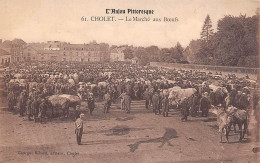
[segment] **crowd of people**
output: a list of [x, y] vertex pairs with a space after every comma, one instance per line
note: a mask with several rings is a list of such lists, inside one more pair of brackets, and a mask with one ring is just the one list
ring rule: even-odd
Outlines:
[[[220, 72], [214, 74], [210, 72], [208, 73], [197, 70], [185, 70], [169, 69], [124, 63], [46, 63], [43, 62], [39, 63], [25, 63], [11, 66], [2, 72], [4, 85], [3, 97], [7, 97], [8, 107], [11, 111], [17, 107], [21, 116], [27, 115], [29, 120], [40, 121], [45, 117], [51, 104], [47, 97], [54, 95], [66, 94], [79, 96], [82, 101], [86, 101], [91, 116], [96, 105], [95, 101], [104, 101], [104, 113], [109, 113], [111, 106], [117, 99], [121, 99], [121, 109], [129, 113], [131, 112], [131, 100], [145, 100], [145, 109], [151, 109], [157, 115], [163, 114], [164, 118], [168, 116], [169, 108], [173, 107], [181, 110], [182, 117], [181, 120], [186, 121], [188, 116], [197, 116], [200, 110], [202, 116], [207, 116], [211, 105], [218, 105], [225, 107], [232, 105], [240, 109], [249, 110], [258, 108], [258, 83], [250, 80], [248, 76], [241, 78], [236, 77], [234, 74], [224, 75]], [[169, 96], [169, 88], [178, 87], [182, 89], [195, 88], [196, 92], [192, 96], [186, 97], [180, 100]], [[227, 92], [222, 91], [222, 89], [212, 90], [209, 84], [214, 84], [219, 87], [226, 88]], [[177, 101], [174, 107], [172, 101]]]

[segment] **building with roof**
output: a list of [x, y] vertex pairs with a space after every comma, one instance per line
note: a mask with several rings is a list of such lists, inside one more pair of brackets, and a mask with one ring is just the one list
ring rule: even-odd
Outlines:
[[102, 62], [103, 60], [103, 51], [100, 45], [95, 43], [85, 44], [72, 44], [66, 43], [68, 44], [63, 44], [63, 46], [61, 48], [61, 59], [62, 61], [83, 62]]
[[15, 63], [23, 61], [22, 57], [23, 49], [26, 44], [26, 42], [25, 42], [21, 39], [15, 39], [11, 41], [9, 40], [7, 40], [1, 43], [0, 45], [0, 49], [7, 51], [11, 55], [11, 59], [10, 63]]
[[111, 50], [110, 57], [110, 62], [123, 61], [125, 61], [125, 56], [123, 52], [123, 50], [125, 50], [124, 46], [123, 48], [115, 48]]
[[0, 64], [1, 68], [3, 66], [9, 66], [9, 65], [11, 62], [11, 54], [8, 52], [2, 49], [0, 49]]
[[44, 46], [44, 50], [57, 50], [58, 51], [62, 49], [60, 48], [64, 45], [62, 44], [66, 44], [66, 42], [56, 41], [48, 41]]
[[92, 43], [88, 44], [72, 44], [64, 42], [54, 41], [49, 41], [46, 43], [30, 43], [26, 46], [24, 48], [23, 53], [23, 57], [24, 61], [44, 61], [73, 62], [102, 62], [104, 59], [104, 55], [109, 48], [107, 47], [103, 44]]

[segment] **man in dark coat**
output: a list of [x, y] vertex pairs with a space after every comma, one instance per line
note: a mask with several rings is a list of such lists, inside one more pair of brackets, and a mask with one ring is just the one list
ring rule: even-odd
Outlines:
[[146, 109], [149, 109], [150, 105], [151, 94], [150, 93], [148, 89], [147, 87], [144, 93], [145, 105]]
[[8, 106], [9, 110], [13, 110], [14, 108], [15, 103], [16, 99], [15, 101], [15, 95], [13, 91], [10, 91], [7, 98], [8, 102]]
[[42, 122], [43, 117], [46, 117], [47, 105], [46, 99], [44, 99], [40, 102], [39, 108], [38, 119], [39, 117], [41, 124]]
[[40, 101], [40, 97], [35, 96], [32, 102], [31, 107], [33, 112], [33, 116], [35, 123], [38, 119], [39, 107], [41, 99]]
[[181, 120], [183, 121], [187, 121], [187, 116], [189, 116], [189, 103], [187, 98], [185, 97], [183, 101], [182, 102], [180, 108], [181, 106], [181, 112], [182, 116]]
[[161, 101], [162, 105], [163, 115], [164, 117], [168, 117], [169, 107], [169, 102], [168, 95], [164, 95], [162, 99], [162, 103]]
[[77, 105], [75, 111], [75, 117], [76, 121], [78, 117], [79, 118], [81, 113], [80, 106], [81, 105]]
[[236, 89], [232, 89], [230, 93], [229, 99], [230, 97], [229, 101], [230, 99], [229, 105], [233, 105], [234, 107], [235, 102], [235, 98], [237, 93]]
[[25, 91], [22, 91], [19, 97], [18, 104], [18, 105], [20, 116], [24, 116], [23, 115], [25, 111], [26, 103], [26, 98]]
[[201, 98], [200, 103], [200, 110], [202, 111], [201, 115], [203, 118], [203, 116], [207, 117], [208, 116], [208, 112], [211, 106], [210, 100], [209, 100], [207, 92], [205, 92], [203, 97]]
[[126, 113], [130, 113], [131, 107], [131, 98], [129, 94], [127, 92], [124, 97], [124, 101], [125, 105]]
[[250, 107], [250, 103], [248, 99], [248, 97], [246, 93], [242, 93], [242, 94], [239, 100], [239, 104], [238, 109], [246, 110]]
[[237, 91], [237, 93], [235, 97], [234, 104], [235, 107], [240, 108], [240, 99], [242, 95], [242, 92], [241, 91]]
[[84, 114], [80, 114], [80, 117], [76, 119], [78, 120], [75, 121], [75, 131], [77, 143], [79, 145], [81, 145], [81, 141], [83, 132], [83, 118]]
[[95, 107], [95, 103], [94, 98], [92, 93], [88, 96], [87, 100], [88, 106], [89, 111], [90, 109], [90, 115], [92, 115], [92, 113]]
[[158, 92], [155, 92], [153, 96], [152, 97], [153, 111], [155, 114], [156, 115], [159, 110], [159, 115], [160, 113], [159, 102], [160, 98], [159, 100], [159, 96]]
[[192, 117], [196, 116], [199, 109], [200, 99], [199, 100], [199, 95], [200, 94], [197, 93], [193, 94], [191, 101], [191, 116], [194, 116]]
[[32, 97], [29, 97], [26, 104], [28, 118], [29, 121], [33, 120], [31, 118], [32, 115], [33, 117], [32, 104]]

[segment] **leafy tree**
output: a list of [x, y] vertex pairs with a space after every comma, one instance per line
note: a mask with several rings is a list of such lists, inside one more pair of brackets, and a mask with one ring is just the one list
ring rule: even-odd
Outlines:
[[149, 63], [150, 62], [149, 57], [149, 55], [147, 51], [144, 47], [138, 47], [135, 52], [134, 54], [139, 60], [139, 64], [145, 65]]
[[179, 62], [183, 60], [184, 60], [183, 53], [184, 49], [178, 41], [176, 45], [174, 48], [175, 58], [177, 62]]
[[134, 52], [132, 48], [127, 47], [124, 51], [123, 49], [124, 56], [125, 54], [125, 59], [132, 59], [134, 56]]
[[213, 34], [212, 23], [209, 15], [207, 15], [205, 20], [204, 23], [203, 27], [202, 28], [201, 35], [201, 39], [208, 41], [210, 40], [210, 38]]

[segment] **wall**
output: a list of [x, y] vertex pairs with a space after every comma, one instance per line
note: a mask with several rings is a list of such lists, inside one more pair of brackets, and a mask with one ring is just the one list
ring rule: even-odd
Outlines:
[[214, 71], [221, 71], [237, 73], [253, 74], [257, 74], [259, 72], [259, 68], [254, 68], [236, 67], [218, 66], [204, 65], [186, 64], [171, 63], [157, 62], [150, 62], [150, 65], [156, 67], [176, 68], [181, 68], [186, 69], [184, 68], [191, 69], [209, 70]]

